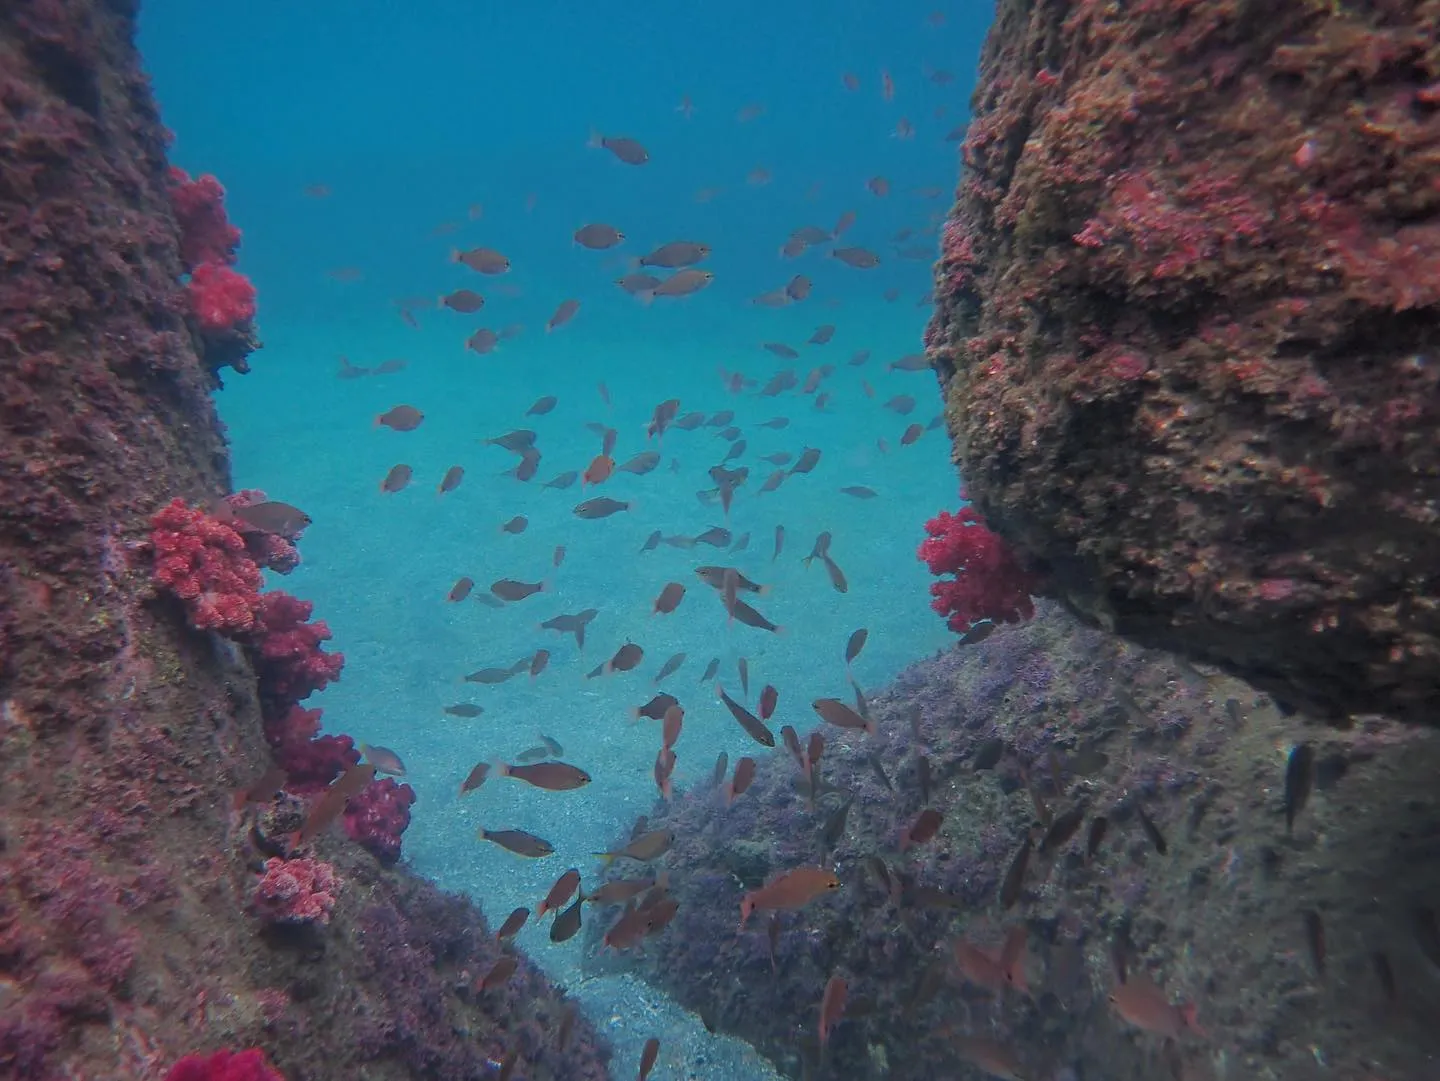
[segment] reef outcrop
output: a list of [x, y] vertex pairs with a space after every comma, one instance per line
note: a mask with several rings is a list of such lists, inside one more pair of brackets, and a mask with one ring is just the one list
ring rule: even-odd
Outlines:
[[187, 292], [163, 129], [133, 44], [135, 4], [119, 0], [15, 0], [0, 15], [0, 1042], [0, 1076], [25, 1081], [71, 1078], [153, 1081], [183, 1059], [187, 1077], [211, 1063], [268, 1061], [288, 1081], [348, 1076], [469, 1080], [518, 1061], [522, 1077], [598, 1081], [606, 1075], [605, 1051], [560, 992], [524, 959], [504, 985], [475, 989], [503, 952], [474, 906], [383, 862], [336, 831], [315, 837], [310, 856], [275, 852], [273, 826], [300, 827], [305, 805], [256, 782], [271, 764], [253, 658], [211, 629], [195, 629], [182, 602], [156, 585], [151, 518], [173, 499], [209, 504], [230, 492], [229, 459], [210, 395], [216, 377]]
[[1307, 712], [1330, 717], [1375, 711], [1429, 723], [1440, 719], [1440, 324], [1440, 3], [1275, 5], [1238, 0], [1112, 3], [1101, 0], [1002, 0], [984, 52], [956, 202], [945, 229], [928, 348], [944, 386], [957, 459], [976, 507], [1078, 615], [1139, 641], [1222, 666]]
[[[1241, 683], [1080, 625], [1055, 602], [1042, 602], [1035, 618], [915, 665], [868, 701], [877, 734], [822, 725], [815, 789], [790, 753], [760, 751], [754, 784], [730, 803], [710, 780], [651, 810], [646, 828], [673, 830], [675, 847], [648, 868], [623, 858], [608, 873], [612, 879], [666, 874], [678, 910], [670, 924], [631, 951], [598, 950], [620, 907], [589, 916], [593, 971], [629, 966], [719, 1029], [751, 1043], [786, 1075], [922, 1081], [959, 1076], [1215, 1081], [1225, 1078], [1432, 1077], [1440, 1042], [1433, 1020], [1440, 1001], [1439, 871], [1431, 855], [1440, 821], [1432, 798], [1440, 732], [1375, 717], [1348, 730], [1317, 729]], [[816, 863], [834, 870], [841, 884], [796, 911], [753, 912], [740, 932], [741, 897], [787, 870]], [[1137, 1027], [1109, 1002], [1124, 984], [1196, 1008], [1197, 1025], [1181, 1024], [1179, 1010], [1149, 1010]], [[832, 976], [848, 981], [846, 1012], [820, 1049], [820, 1002]], [[1308, 765], [1306, 798], [1286, 797], [1287, 754]], [[777, 720], [810, 711], [782, 698]], [[933, 838], [917, 826], [942, 815]]]

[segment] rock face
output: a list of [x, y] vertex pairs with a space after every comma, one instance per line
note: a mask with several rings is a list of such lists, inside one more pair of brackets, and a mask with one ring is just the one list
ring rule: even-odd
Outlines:
[[[1318, 730], [1237, 681], [1199, 671], [1077, 623], [1051, 602], [1032, 621], [911, 667], [891, 687], [868, 695], [877, 735], [823, 726], [817, 799], [787, 751], [762, 752], [754, 784], [728, 807], [709, 779], [649, 813], [647, 828], [672, 828], [676, 845], [653, 866], [618, 860], [612, 878], [667, 873], [678, 914], [638, 950], [597, 952], [592, 968], [629, 965], [716, 1027], [750, 1042], [788, 1076], [904, 1081], [987, 1076], [1120, 1081], [1432, 1077], [1439, 1048], [1440, 944], [1435, 897], [1440, 869], [1430, 857], [1440, 820], [1433, 798], [1440, 731], [1376, 718], [1345, 731]], [[1173, 1003], [1195, 1003], [1202, 1033], [1186, 1029], [1174, 1046], [1128, 1025], [1110, 1004], [1119, 955], [1131, 982], [1153, 981]], [[738, 934], [741, 896], [784, 871], [816, 862], [834, 870], [842, 884], [797, 912], [753, 913]], [[1288, 829], [1282, 798], [1288, 751], [1296, 740], [1311, 740], [1313, 787]], [[837, 973], [848, 982], [848, 1011], [820, 1052], [817, 1016], [826, 984]], [[997, 977], [996, 956], [1010, 936], [1024, 936], [1024, 987]], [[937, 836], [906, 846], [901, 840], [927, 807], [944, 814]], [[981, 1036], [1017, 1060], [1005, 1068], [965, 1069], [987, 1052]], [[620, 918], [617, 906], [587, 919], [593, 941]], [[1004, 887], [1026, 843], [1029, 854], [1012, 896]]]
[[1440, 322], [1440, 1], [1357, 6], [1192, 0], [1183, 3], [1003, 0], [984, 53], [959, 189], [937, 268], [937, 310], [926, 340], [947, 392], [948, 416], [968, 491], [990, 525], [1049, 577], [1049, 589], [1084, 617], [1138, 640], [1216, 663], [1321, 716], [1380, 710], [1412, 720], [1440, 720]]
[[154, 1081], [184, 1054], [259, 1045], [289, 1081], [338, 1077], [472, 1079], [513, 1051], [526, 1078], [604, 1078], [604, 1056], [589, 1028], [576, 1024], [566, 1050], [555, 1041], [566, 1006], [559, 992], [524, 960], [508, 983], [481, 994], [472, 989], [502, 952], [473, 906], [376, 860], [338, 835], [321, 837], [315, 847], [338, 885], [308, 925], [264, 922], [251, 906], [265, 866], [256, 812], [237, 810], [232, 794], [264, 773], [271, 757], [261, 732], [254, 671], [244, 657], [216, 636], [191, 630], [177, 602], [155, 596], [145, 544], [152, 512], [175, 496], [195, 501], [229, 491], [229, 463], [186, 312], [176, 225], [168, 197], [163, 132], [132, 42], [134, 5], [118, 0], [11, 0], [0, 15], [0, 1076], [28, 1081], [64, 1077]]

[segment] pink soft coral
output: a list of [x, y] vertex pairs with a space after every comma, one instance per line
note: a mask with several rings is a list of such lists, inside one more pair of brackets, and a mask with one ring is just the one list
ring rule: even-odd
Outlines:
[[983, 619], [1001, 623], [1020, 622], [1033, 616], [1034, 610], [1030, 595], [1036, 584], [1034, 576], [1025, 570], [1002, 539], [988, 528], [968, 505], [955, 514], [944, 511], [924, 524], [928, 537], [918, 548], [918, 555], [935, 575], [952, 574], [955, 578], [932, 583], [933, 608], [946, 618], [949, 628], [961, 634]]
[[214, 175], [208, 174], [193, 179], [182, 169], [172, 166], [169, 173], [171, 202], [180, 230], [181, 257], [187, 271], [205, 263], [228, 264], [234, 262], [236, 249], [241, 239], [241, 231], [229, 222], [224, 206], [225, 190]]
[[192, 312], [203, 330], [213, 333], [227, 332], [247, 327], [256, 315], [256, 290], [248, 279], [228, 266], [214, 263], [204, 263], [196, 266], [186, 287]]
[[261, 1050], [253, 1048], [242, 1051], [221, 1051], [209, 1056], [188, 1055], [176, 1062], [165, 1076], [164, 1081], [285, 1081], [284, 1077], [270, 1066]]
[[248, 555], [244, 539], [234, 529], [201, 510], [188, 507], [177, 498], [153, 517], [151, 537], [155, 555], [155, 579], [184, 601], [193, 624], [200, 629], [213, 629], [233, 635], [252, 630], [260, 604], [261, 575], [258, 566]]
[[258, 657], [262, 688], [267, 695], [297, 702], [339, 678], [344, 661], [343, 653], [325, 653], [320, 644], [333, 636], [324, 621], [308, 622], [314, 604], [275, 590], [262, 596], [256, 617]]
[[256, 887], [252, 899], [254, 910], [261, 919], [269, 923], [287, 924], [328, 923], [338, 893], [339, 881], [332, 865], [309, 857], [293, 859], [273, 857], [266, 861], [266, 870]]
[[371, 783], [357, 796], [350, 800], [344, 813], [344, 825], [348, 836], [366, 848], [383, 864], [388, 866], [396, 862], [400, 856], [402, 836], [410, 821], [410, 807], [416, 800], [414, 789], [389, 777]]

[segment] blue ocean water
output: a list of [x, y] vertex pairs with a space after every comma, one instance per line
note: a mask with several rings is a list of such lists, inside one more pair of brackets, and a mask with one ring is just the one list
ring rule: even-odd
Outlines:
[[[756, 751], [699, 675], [717, 657], [724, 686], [739, 698], [738, 658], [748, 659], [751, 707], [767, 682], [781, 692], [774, 725], [813, 726], [812, 698], [850, 695], [842, 651], [854, 628], [870, 630], [853, 677], [870, 689], [953, 638], [928, 606], [928, 574], [914, 556], [925, 518], [959, 500], [944, 429], [901, 447], [908, 423], [927, 424], [942, 408], [932, 374], [885, 370], [886, 363], [919, 351], [936, 233], [958, 170], [951, 130], [963, 122], [989, 5], [880, 2], [668, 5], [255, 0], [241, 7], [150, 0], [140, 42], [182, 167], [219, 176], [244, 237], [239, 267], [259, 288], [262, 352], [216, 396], [233, 445], [236, 487], [258, 487], [311, 513], [300, 569], [274, 585], [312, 600], [348, 659], [342, 681], [306, 704], [324, 707], [327, 729], [397, 750], [419, 795], [404, 850], [416, 869], [476, 897], [493, 920], [538, 900], [566, 866], [583, 870], [653, 804], [658, 724], [628, 715], [655, 692], [650, 677], [677, 651], [688, 661], [664, 686], [687, 708], [675, 779], [680, 789], [709, 775], [718, 752]], [[728, 517], [696, 498], [730, 444], [712, 427], [666, 433], [661, 466], [646, 476], [617, 475], [596, 491], [542, 489], [540, 481], [587, 464], [601, 447], [590, 421], [617, 429], [616, 461], [654, 446], [644, 431], [654, 406], [678, 397], [681, 412], [734, 410], [751, 472]], [[708, 243], [714, 283], [694, 296], [643, 304], [613, 284], [639, 254], [677, 238]], [[499, 779], [461, 800], [457, 787], [475, 762], [513, 757], [550, 735], [596, 780], [580, 792], [554, 793]], [[785, 629], [777, 635], [727, 623], [720, 601], [693, 574], [698, 563], [729, 564], [772, 588], [756, 606]], [[778, 250], [799, 226], [831, 228], [846, 210], [857, 215], [843, 242], [880, 253], [880, 267], [853, 270], [817, 247], [788, 260]], [[830, 363], [825, 409], [797, 388], [772, 399], [729, 391], [720, 369], [763, 382], [787, 366], [805, 375]], [[484, 589], [495, 579], [547, 580], [547, 592], [501, 609], [445, 599], [462, 574]], [[745, 552], [640, 548], [652, 530], [693, 535], [719, 524], [751, 537]], [[526, 426], [539, 432], [540, 474], [527, 485], [505, 474], [516, 458], [480, 440]], [[528, 862], [475, 839], [478, 827], [529, 829], [556, 844], [552, 858]], [[766, 453], [820, 448], [819, 467], [762, 496]], [[547, 671], [490, 687], [461, 682], [467, 671], [509, 665], [543, 647], [553, 652]], [[533, 925], [519, 941], [561, 980], [574, 980], [580, 942], [556, 948]], [[513, 264], [504, 277], [484, 277], [449, 259], [454, 248], [497, 247]], [[651, 161], [636, 168], [586, 144], [592, 132], [640, 139]], [[538, 622], [595, 607], [584, 653]], [[799, 562], [824, 530], [850, 589], [837, 594], [823, 569]], [[636, 671], [588, 680], [584, 675], [629, 640], [646, 650]], [[571, 509], [590, 494], [635, 501], [632, 510], [598, 522], [576, 519]], [[611, 251], [587, 251], [571, 235], [589, 221], [616, 225], [627, 239]], [[802, 273], [814, 280], [809, 298], [776, 310], [750, 303]], [[375, 416], [400, 403], [423, 410], [424, 424], [406, 433], [374, 427]], [[488, 299], [473, 316], [434, 307], [438, 295], [468, 286]], [[526, 328], [485, 357], [464, 348], [473, 329]], [[403, 371], [342, 381], [337, 357], [365, 366], [403, 357]], [[689, 590], [674, 615], [652, 615], [652, 600], [670, 580]], [[415, 469], [408, 489], [384, 495], [379, 482], [397, 462]], [[548, 335], [543, 326], [561, 300], [575, 298], [579, 315]], [[443, 497], [436, 487], [450, 465], [465, 467], [465, 482]], [[548, 416], [525, 417], [531, 402], [552, 393], [560, 402]], [[802, 354], [790, 362], [763, 350], [762, 342], [784, 342]], [[485, 707], [477, 720], [444, 714], [457, 701]], [[918, 400], [908, 417], [881, 405], [902, 393]], [[828, 345], [804, 344], [821, 324], [837, 327]], [[515, 514], [530, 520], [519, 537], [499, 530]], [[786, 551], [772, 559], [775, 526], [786, 527]], [[858, 484], [879, 493], [864, 501], [839, 491]], [[757, 427], [776, 415], [791, 420], [782, 431]], [[879, 175], [891, 185], [883, 198], [866, 187]]]

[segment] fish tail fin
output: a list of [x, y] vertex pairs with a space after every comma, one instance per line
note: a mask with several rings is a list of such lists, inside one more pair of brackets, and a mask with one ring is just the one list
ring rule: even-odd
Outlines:
[[457, 263], [462, 261], [462, 252], [457, 248], [452, 248], [449, 257], [449, 261], [453, 263]]
[[587, 148], [595, 149], [603, 147], [603, 137], [596, 129], [591, 129], [588, 136], [586, 144]]
[[608, 868], [615, 862], [618, 854], [605, 852], [592, 854], [600, 860], [602, 868]]
[[511, 776], [511, 770], [508, 764], [501, 760], [497, 760], [491, 764], [491, 769], [492, 773], [495, 777], [500, 778]]

